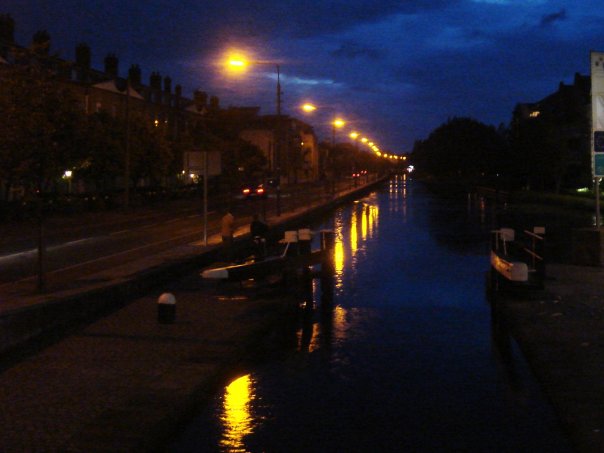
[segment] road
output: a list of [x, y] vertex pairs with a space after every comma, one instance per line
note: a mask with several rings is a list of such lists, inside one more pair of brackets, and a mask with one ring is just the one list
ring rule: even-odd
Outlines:
[[[201, 200], [180, 200], [146, 208], [133, 209], [127, 212], [109, 212], [87, 213], [48, 219], [45, 223], [43, 236], [46, 244], [46, 255], [44, 261], [44, 273], [54, 279], [67, 279], [103, 269], [115, 263], [123, 263], [180, 245], [202, 240], [204, 236], [203, 206]], [[39, 256], [37, 248], [39, 229], [35, 222], [23, 222], [18, 224], [0, 225], [0, 286], [9, 285], [26, 280], [34, 280], [38, 277]], [[248, 224], [253, 213], [266, 213], [267, 218], [277, 215], [277, 203], [280, 211], [285, 211], [329, 196], [323, 185], [301, 185], [282, 191], [278, 201], [274, 192], [266, 199], [244, 199], [237, 197], [230, 202], [238, 226]], [[222, 206], [214, 206], [208, 211], [207, 236], [218, 233]], [[350, 187], [350, 182], [343, 181], [334, 189], [342, 190]]]

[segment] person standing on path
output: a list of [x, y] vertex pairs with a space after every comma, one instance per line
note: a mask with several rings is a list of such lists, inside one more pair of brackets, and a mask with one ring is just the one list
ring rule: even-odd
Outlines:
[[258, 259], [264, 259], [266, 255], [266, 239], [269, 229], [268, 225], [259, 218], [261, 217], [257, 214], [253, 214], [253, 219], [250, 225], [250, 234], [252, 238], [254, 245], [255, 250], [255, 254]]
[[267, 234], [269, 229], [267, 224], [261, 220], [259, 214], [254, 214], [253, 219], [250, 225], [250, 233], [253, 239], [255, 237], [260, 237], [266, 239]]
[[225, 251], [225, 255], [228, 260], [232, 260], [232, 251], [234, 231], [234, 217], [229, 210], [227, 210], [221, 221], [221, 231], [222, 241]]

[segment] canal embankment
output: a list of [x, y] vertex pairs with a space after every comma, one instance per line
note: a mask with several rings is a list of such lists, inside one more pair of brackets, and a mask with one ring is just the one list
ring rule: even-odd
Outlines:
[[157, 451], [224, 381], [235, 373], [239, 364], [264, 345], [279, 342], [280, 330], [287, 327], [295, 301], [282, 292], [260, 292], [226, 286], [221, 288], [203, 287], [196, 277], [180, 283], [181, 290], [173, 293], [176, 299], [176, 316], [173, 324], [158, 323], [157, 296], [148, 296], [137, 299], [116, 312], [91, 324], [0, 373], [0, 403], [3, 408], [0, 425], [1, 451], [124, 452]]
[[545, 290], [528, 294], [497, 294], [493, 300], [494, 318], [501, 324], [499, 329], [514, 338], [526, 357], [528, 363], [573, 443], [579, 452], [594, 453], [604, 451], [604, 338], [604, 268], [548, 263]]
[[577, 451], [592, 453], [604, 451], [604, 381], [601, 376], [604, 371], [604, 275], [603, 230], [590, 226], [595, 207], [594, 200], [582, 195], [549, 194], [529, 191], [503, 192], [480, 187], [477, 193], [498, 206], [497, 215], [497, 226], [531, 227], [537, 225], [546, 227], [546, 277], [543, 290], [527, 292], [522, 291], [498, 293], [493, 299], [493, 319], [499, 324], [497, 330], [514, 339], [524, 354], [530, 367]]
[[[259, 290], [237, 287], [206, 285], [195, 272], [186, 280], [178, 282], [179, 291], [174, 291], [176, 320], [168, 324], [159, 322], [158, 295], [170, 291], [178, 278], [215, 257], [220, 248], [218, 237], [211, 239], [209, 246], [198, 243], [160, 253], [141, 262], [112, 266], [97, 274], [82, 276], [81, 280], [51, 294], [11, 295], [9, 308], [3, 306], [1, 326], [4, 344], [12, 345], [12, 356], [0, 374], [0, 404], [3, 408], [0, 426], [1, 451], [127, 452], [160, 450], [173, 434], [236, 369], [253, 352], [280, 342], [297, 302], [295, 291], [276, 291], [271, 287]], [[380, 180], [317, 204], [269, 220], [272, 234], [306, 223], [350, 199], [361, 196], [384, 181]], [[249, 235], [244, 228], [238, 232], [237, 244], [242, 246]], [[14, 345], [33, 344], [34, 354]], [[39, 349], [36, 345], [50, 336], [52, 340]]]

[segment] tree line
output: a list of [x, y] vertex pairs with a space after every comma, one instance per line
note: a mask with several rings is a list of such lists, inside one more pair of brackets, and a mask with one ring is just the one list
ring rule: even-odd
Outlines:
[[510, 189], [526, 189], [550, 191], [558, 193], [564, 190], [591, 186], [591, 175], [589, 141], [589, 126], [584, 116], [578, 116], [561, 118], [544, 112], [537, 117], [515, 122], [507, 126], [494, 127], [466, 117], [455, 117], [438, 127], [425, 139], [415, 143], [412, 155], [412, 161], [419, 173], [426, 177], [475, 185], [481, 184]]

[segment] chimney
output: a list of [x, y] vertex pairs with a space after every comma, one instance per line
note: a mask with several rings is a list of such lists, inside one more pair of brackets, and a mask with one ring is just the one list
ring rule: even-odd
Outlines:
[[40, 54], [44, 55], [48, 55], [50, 50], [50, 46], [51, 40], [49, 33], [45, 30], [40, 30], [35, 33], [33, 37], [32, 44], [32, 48], [34, 52]]
[[167, 93], [171, 93], [171, 78], [167, 76], [164, 79], [164, 91]]
[[8, 14], [0, 14], [0, 44], [3, 43], [14, 44], [14, 34], [15, 24], [13, 18]]
[[152, 89], [161, 91], [162, 78], [159, 72], [153, 72], [150, 77], [150, 86]]
[[76, 64], [82, 69], [90, 69], [91, 63], [91, 51], [89, 46], [84, 43], [79, 43], [75, 50], [76, 56]]
[[129, 70], [129, 78], [132, 85], [133, 86], [140, 86], [141, 84], [142, 77], [141, 76], [141, 70], [138, 64], [132, 64]]
[[210, 99], [209, 106], [209, 110], [212, 112], [216, 112], [220, 110], [219, 99], [217, 96], [211, 96]]
[[119, 62], [118, 59], [115, 54], [111, 53], [106, 56], [104, 61], [105, 65], [105, 73], [113, 78], [117, 78], [118, 76], [118, 66]]
[[198, 112], [202, 112], [206, 107], [208, 97], [207, 93], [199, 90], [194, 91], [194, 100], [195, 106]]

